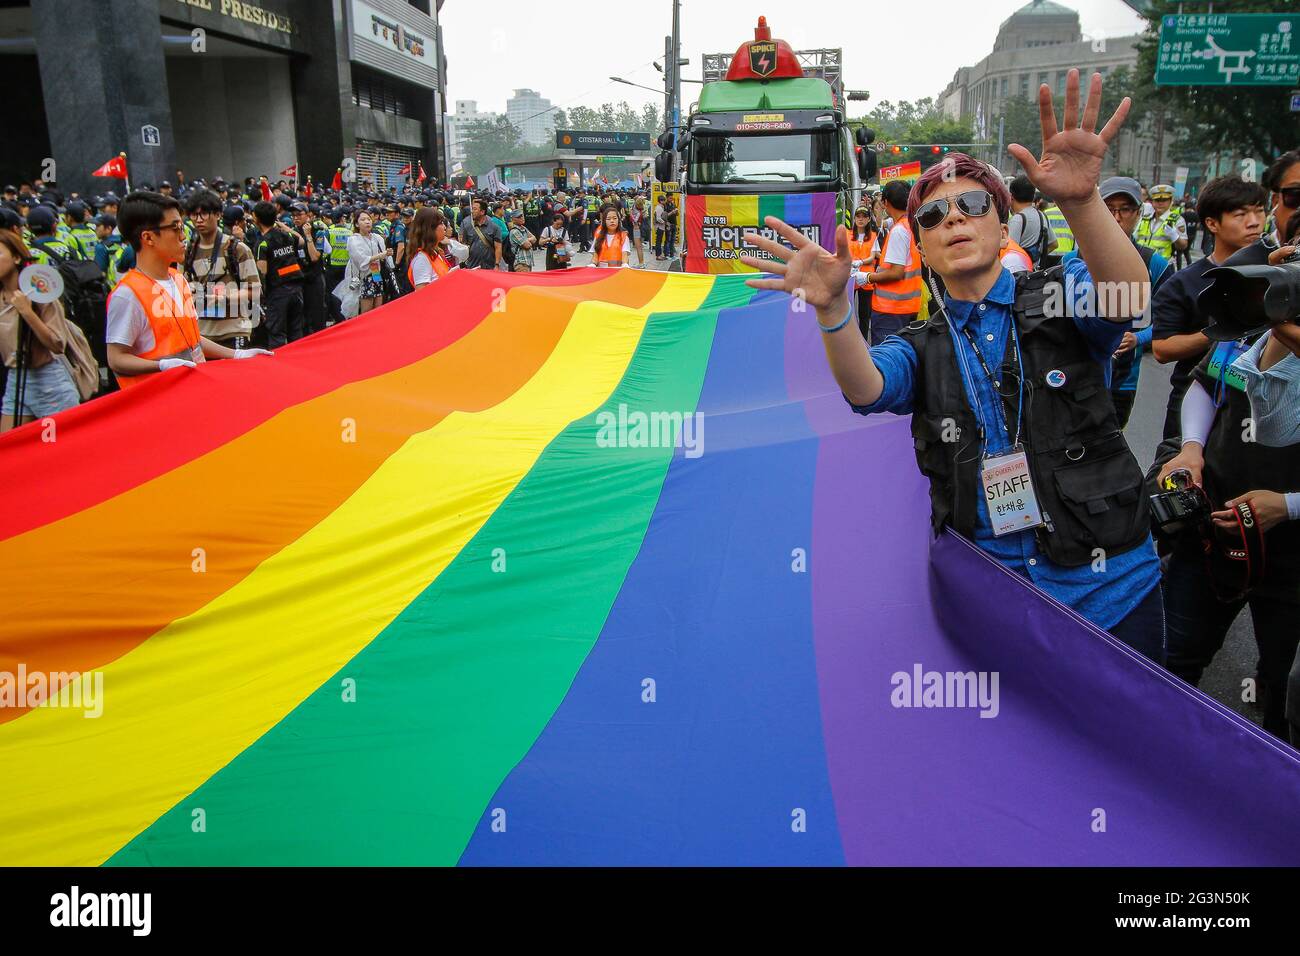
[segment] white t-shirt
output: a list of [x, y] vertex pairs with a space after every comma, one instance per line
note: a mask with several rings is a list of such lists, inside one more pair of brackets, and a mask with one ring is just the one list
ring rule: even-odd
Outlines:
[[[129, 286], [121, 282], [109, 296], [107, 304], [107, 320], [106, 343], [123, 345], [136, 355], [140, 355], [154, 349], [156, 342], [143, 305]], [[157, 282], [174, 301], [178, 312], [182, 309], [182, 299], [175, 280], [169, 279]]]
[[417, 287], [436, 281], [438, 276], [427, 253], [420, 250], [411, 261], [412, 284]]
[[1001, 256], [1001, 263], [1007, 270], [1013, 274], [1026, 271], [1030, 271], [1031, 265], [1017, 250], [1008, 248]]
[[909, 226], [905, 221], [892, 226], [889, 231], [883, 262], [888, 265], [896, 265], [909, 266], [911, 261], [912, 234]]

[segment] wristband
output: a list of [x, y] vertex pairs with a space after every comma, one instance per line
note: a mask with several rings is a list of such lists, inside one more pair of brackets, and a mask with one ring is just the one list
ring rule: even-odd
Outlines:
[[1291, 492], [1284, 495], [1290, 520], [1295, 521], [1300, 521], [1300, 492]]
[[817, 323], [822, 332], [828, 334], [836, 332], [846, 326], [853, 319], [853, 311], [852, 302], [850, 302], [848, 313], [844, 319], [836, 325], [832, 327], [823, 326], [819, 320]]

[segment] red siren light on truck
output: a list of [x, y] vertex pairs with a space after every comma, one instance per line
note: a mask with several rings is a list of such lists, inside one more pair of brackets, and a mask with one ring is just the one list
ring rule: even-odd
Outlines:
[[742, 44], [736, 51], [725, 77], [726, 81], [745, 81], [803, 77], [804, 73], [793, 50], [785, 40], [771, 39], [771, 31], [764, 16], [760, 16], [755, 31], [755, 39]]

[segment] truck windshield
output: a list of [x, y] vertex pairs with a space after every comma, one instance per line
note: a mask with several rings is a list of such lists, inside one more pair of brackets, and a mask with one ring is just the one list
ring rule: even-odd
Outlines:
[[715, 185], [749, 183], [796, 183], [837, 181], [839, 177], [837, 139], [833, 130], [772, 134], [749, 134], [729, 135], [696, 130], [693, 135], [690, 152], [690, 179], [698, 185]]

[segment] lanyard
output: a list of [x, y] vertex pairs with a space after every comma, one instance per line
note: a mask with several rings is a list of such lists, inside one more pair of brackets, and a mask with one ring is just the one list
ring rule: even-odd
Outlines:
[[[1020, 441], [1023, 411], [1023, 378], [1018, 335], [1015, 325], [1014, 316], [1009, 316], [1010, 329], [1009, 333], [1015, 358], [1015, 372], [1018, 382], [1017, 426], [1012, 443], [1013, 447], [1019, 445]], [[1000, 387], [1001, 381], [993, 375], [975, 339], [968, 326], [964, 326], [962, 330], [998, 399], [997, 409], [1005, 431], [1010, 435], [1005, 418]], [[975, 413], [980, 417], [978, 395], [976, 391]]]

